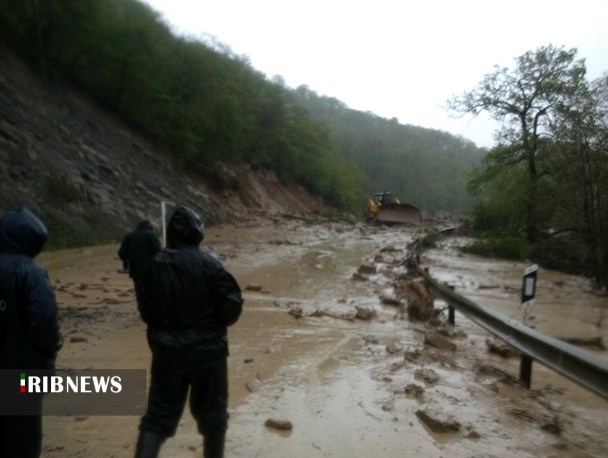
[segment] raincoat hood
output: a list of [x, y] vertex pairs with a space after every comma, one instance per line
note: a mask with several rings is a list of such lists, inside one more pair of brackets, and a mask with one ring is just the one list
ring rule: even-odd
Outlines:
[[9, 211], [4, 215], [0, 221], [0, 251], [24, 254], [34, 258], [40, 253], [48, 238], [48, 231], [44, 224], [33, 212], [23, 207], [18, 209]]
[[176, 248], [194, 245], [198, 245], [204, 238], [204, 225], [198, 214], [188, 207], [180, 206], [174, 212], [169, 222], [167, 229], [167, 244], [169, 248]]
[[146, 230], [153, 231], [153, 227], [149, 220], [141, 220], [143, 221], [139, 222], [136, 228], [138, 230]]

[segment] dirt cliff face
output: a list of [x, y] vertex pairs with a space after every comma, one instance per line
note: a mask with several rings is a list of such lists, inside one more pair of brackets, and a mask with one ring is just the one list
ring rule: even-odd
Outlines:
[[55, 245], [73, 243], [86, 244], [107, 240], [117, 240], [141, 219], [150, 219], [156, 227], [160, 227], [160, 201], [189, 205], [201, 214], [208, 223], [231, 220], [249, 211], [259, 211], [271, 213], [300, 213], [320, 210], [323, 204], [299, 187], [284, 188], [272, 171], [254, 170], [246, 164], [222, 166], [223, 172], [232, 186], [223, 189], [198, 176], [178, 170], [163, 151], [148, 138], [129, 128], [118, 118], [75, 90], [55, 82], [43, 81], [9, 50], [0, 48], [0, 163], [0, 212], [25, 204], [41, 216], [50, 228], [50, 242]]

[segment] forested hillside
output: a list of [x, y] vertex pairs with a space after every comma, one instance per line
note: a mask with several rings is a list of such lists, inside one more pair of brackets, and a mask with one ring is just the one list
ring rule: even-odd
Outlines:
[[287, 89], [280, 81], [271, 81], [251, 66], [246, 57], [236, 55], [221, 45], [175, 36], [151, 8], [135, 0], [82, 0], [77, 2], [20, 0], [0, 0], [0, 21], [2, 39], [28, 58], [44, 78], [55, 84], [74, 83], [119, 115], [132, 126], [151, 137], [181, 166], [200, 173], [219, 184], [233, 186], [221, 172], [220, 162], [247, 163], [255, 167], [273, 169], [284, 183], [299, 183], [323, 198], [328, 205], [361, 214], [365, 205], [365, 195], [380, 188], [392, 190], [407, 201], [429, 209], [459, 209], [466, 201], [462, 179], [466, 171], [482, 154], [471, 143], [444, 133], [399, 124], [370, 114], [349, 110], [337, 101], [313, 97], [311, 91]]
[[548, 45], [527, 52], [516, 58], [513, 68], [495, 66], [493, 72], [486, 74], [474, 89], [452, 99], [448, 104], [455, 113], [478, 114], [485, 111], [498, 121], [501, 127], [494, 133], [498, 144], [485, 156], [481, 165], [471, 175], [468, 187], [480, 197], [473, 211], [473, 227], [493, 238], [474, 250], [499, 256], [510, 253], [520, 258], [525, 257], [540, 262], [545, 266], [593, 276], [598, 286], [608, 286], [608, 72], [593, 81], [588, 80], [585, 60], [578, 58], [578, 50]]
[[320, 96], [308, 87], [302, 85], [294, 92], [298, 103], [307, 108], [314, 118], [330, 126], [337, 150], [341, 156], [355, 162], [366, 178], [364, 189], [369, 194], [383, 190], [390, 190], [400, 197], [402, 201], [413, 204], [429, 212], [440, 210], [459, 211], [472, 202], [465, 189], [467, 175], [473, 167], [479, 164], [486, 150], [478, 148], [470, 141], [441, 131], [400, 124], [395, 120], [385, 119], [368, 112], [362, 112], [350, 109], [343, 103], [335, 98]]

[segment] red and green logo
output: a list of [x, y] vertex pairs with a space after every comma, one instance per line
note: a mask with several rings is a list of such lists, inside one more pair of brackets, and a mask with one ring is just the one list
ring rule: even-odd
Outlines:
[[21, 373], [20, 376], [20, 391], [21, 393], [25, 393], [26, 391], [26, 377], [25, 373]]

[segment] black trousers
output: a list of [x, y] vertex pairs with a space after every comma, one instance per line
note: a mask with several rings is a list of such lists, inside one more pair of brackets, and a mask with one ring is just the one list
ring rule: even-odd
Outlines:
[[34, 416], [0, 416], [0, 457], [23, 458], [37, 458], [41, 455], [42, 435], [42, 418], [39, 414]]
[[140, 423], [140, 430], [152, 432], [164, 438], [174, 436], [190, 391], [190, 411], [197, 423], [198, 431], [204, 436], [225, 432], [228, 420], [228, 393], [227, 358], [221, 358], [216, 364], [193, 371], [184, 372], [172, 366], [170, 362], [163, 362], [161, 358], [153, 355], [150, 386], [147, 410]]

